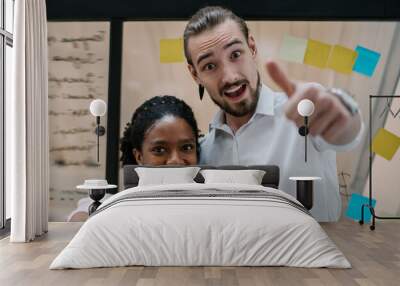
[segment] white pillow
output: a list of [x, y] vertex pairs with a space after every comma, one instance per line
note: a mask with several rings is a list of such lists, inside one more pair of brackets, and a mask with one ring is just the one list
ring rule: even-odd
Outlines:
[[233, 183], [242, 184], [257, 185], [261, 185], [264, 176], [266, 172], [262, 170], [225, 170], [211, 169], [201, 170], [200, 172], [204, 178], [206, 183]]
[[195, 183], [193, 179], [195, 178], [200, 169], [199, 167], [191, 167], [161, 168], [138, 167], [134, 169], [137, 173], [139, 178], [138, 186], [155, 185], [174, 184]]

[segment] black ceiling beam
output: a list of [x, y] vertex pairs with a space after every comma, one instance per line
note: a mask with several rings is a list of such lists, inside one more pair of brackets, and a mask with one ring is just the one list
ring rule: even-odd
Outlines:
[[81, 20], [108, 20], [115, 18], [126, 20], [186, 20], [198, 9], [207, 5], [221, 5], [231, 9], [240, 16], [248, 20], [400, 20], [400, 0], [394, 0], [311, 0], [255, 0], [205, 1], [195, 0], [187, 1], [147, 0], [143, 1], [119, 0], [46, 0], [48, 20], [58, 21]]

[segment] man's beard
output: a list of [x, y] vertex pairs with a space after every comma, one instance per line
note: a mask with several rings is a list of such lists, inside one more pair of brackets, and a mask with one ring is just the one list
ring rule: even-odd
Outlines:
[[257, 85], [255, 90], [251, 88], [249, 83], [247, 86], [250, 90], [250, 100], [245, 100], [236, 105], [236, 108], [232, 108], [228, 103], [224, 101], [220, 102], [216, 101], [213, 97], [210, 96], [210, 97], [214, 103], [222, 109], [226, 113], [236, 117], [241, 117], [254, 113], [255, 110], [257, 106], [260, 90], [261, 85], [260, 80], [260, 76], [258, 72], [257, 73]]

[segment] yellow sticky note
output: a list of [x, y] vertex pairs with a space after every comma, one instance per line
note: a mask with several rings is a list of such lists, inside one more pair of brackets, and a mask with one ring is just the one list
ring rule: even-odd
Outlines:
[[327, 67], [332, 69], [338, 72], [343, 73], [349, 74], [352, 72], [353, 66], [357, 57], [357, 52], [355, 51], [339, 45], [335, 45], [333, 48], [327, 64]]
[[310, 65], [315, 66], [321, 68], [325, 68], [330, 54], [331, 46], [331, 45], [321, 42], [315, 40], [309, 39], [307, 43], [307, 47], [306, 52], [304, 58], [304, 63]]
[[390, 132], [383, 128], [380, 128], [374, 138], [372, 144], [372, 150], [377, 154], [383, 157], [387, 160], [391, 160], [396, 152], [400, 145], [400, 137]]
[[183, 62], [184, 60], [183, 43], [183, 39], [181, 38], [177, 38], [179, 39], [161, 39], [160, 42], [160, 63], [172, 63]]

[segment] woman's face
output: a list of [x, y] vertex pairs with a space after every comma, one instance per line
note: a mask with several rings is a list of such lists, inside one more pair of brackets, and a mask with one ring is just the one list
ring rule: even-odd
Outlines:
[[139, 165], [193, 165], [197, 164], [196, 142], [196, 138], [189, 124], [184, 119], [170, 115], [168, 115], [157, 121], [146, 131], [141, 150], [134, 149], [133, 153]]

